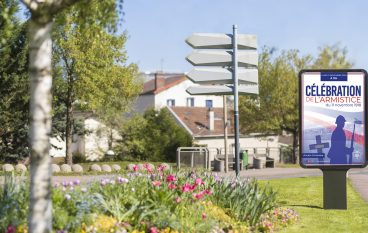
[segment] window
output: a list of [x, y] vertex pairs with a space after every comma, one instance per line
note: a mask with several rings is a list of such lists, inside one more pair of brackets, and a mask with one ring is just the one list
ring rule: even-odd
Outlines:
[[175, 106], [175, 99], [168, 99], [167, 102], [167, 106]]
[[194, 107], [194, 98], [193, 97], [189, 97], [188, 99], [187, 97], [187, 107]]
[[213, 101], [211, 100], [206, 100], [206, 107], [208, 108], [212, 108], [213, 106]]

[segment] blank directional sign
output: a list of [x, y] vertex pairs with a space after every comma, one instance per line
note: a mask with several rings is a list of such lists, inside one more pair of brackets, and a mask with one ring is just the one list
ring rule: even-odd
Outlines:
[[[186, 39], [186, 43], [192, 47], [196, 49], [232, 49], [232, 35], [230, 34], [203, 33], [193, 33], [190, 37]], [[238, 34], [237, 39], [238, 45], [238, 49], [257, 49], [257, 37], [254, 35]]]
[[[232, 52], [223, 50], [196, 50], [186, 57], [187, 61], [189, 61], [192, 65], [197, 66], [232, 66]], [[257, 67], [258, 63], [258, 55], [256, 50], [244, 50], [242, 51], [238, 51], [238, 67]]]
[[[192, 86], [186, 89], [187, 93], [191, 95], [232, 95], [233, 93], [233, 89], [231, 86], [219, 85], [212, 85], [206, 86], [200, 85], [202, 86]], [[258, 85], [239, 85], [238, 87], [238, 91], [240, 95], [256, 95], [259, 93], [258, 90]]]
[[[195, 68], [186, 75], [189, 79], [195, 83], [204, 84], [232, 84], [233, 82], [232, 73], [231, 69], [211, 67], [207, 68], [199, 67], [201, 68]], [[238, 69], [238, 78], [239, 84], [258, 84], [258, 73], [257, 69]]]

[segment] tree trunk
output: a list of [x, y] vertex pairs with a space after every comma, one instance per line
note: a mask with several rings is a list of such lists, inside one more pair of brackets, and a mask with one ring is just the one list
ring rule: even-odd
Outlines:
[[66, 163], [70, 165], [74, 164], [73, 163], [72, 159], [72, 147], [73, 127], [73, 105], [72, 107], [73, 100], [72, 96], [73, 92], [73, 79], [72, 75], [68, 74], [68, 81], [69, 85], [68, 86], [67, 101], [66, 105], [67, 109], [66, 124]]
[[51, 33], [52, 23], [51, 18], [44, 23], [36, 22], [35, 20], [31, 20], [29, 25], [30, 43], [29, 65], [31, 94], [30, 99], [30, 140], [31, 150], [30, 179], [30, 200], [28, 228], [30, 233], [47, 233], [51, 232], [52, 226], [52, 213], [51, 190], [51, 158], [49, 155], [50, 144], [49, 139], [51, 132], [51, 95], [52, 79], [51, 72], [52, 46]]
[[291, 134], [293, 134], [293, 156], [292, 161], [295, 165], [297, 163], [298, 159], [298, 133], [299, 132], [295, 131]]

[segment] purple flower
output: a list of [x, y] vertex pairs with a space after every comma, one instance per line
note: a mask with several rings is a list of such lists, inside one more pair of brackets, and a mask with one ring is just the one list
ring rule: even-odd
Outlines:
[[76, 185], [80, 185], [80, 183], [81, 183], [79, 179], [78, 179], [73, 182], [75, 186]]
[[118, 183], [122, 184], [127, 183], [130, 181], [126, 178], [118, 177]]
[[60, 186], [60, 184], [61, 183], [57, 182], [55, 183], [54, 184], [55, 189], [56, 188]]
[[62, 184], [65, 188], [68, 184], [66, 181], [63, 181]]
[[70, 181], [68, 185], [72, 187], [74, 185], [73, 181]]

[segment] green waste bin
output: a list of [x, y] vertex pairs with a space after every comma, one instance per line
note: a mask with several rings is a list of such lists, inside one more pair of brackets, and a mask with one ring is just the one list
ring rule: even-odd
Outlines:
[[243, 169], [247, 169], [249, 164], [248, 163], [248, 151], [246, 150], [242, 150], [240, 154], [240, 159], [244, 162], [242, 163], [243, 165]]

